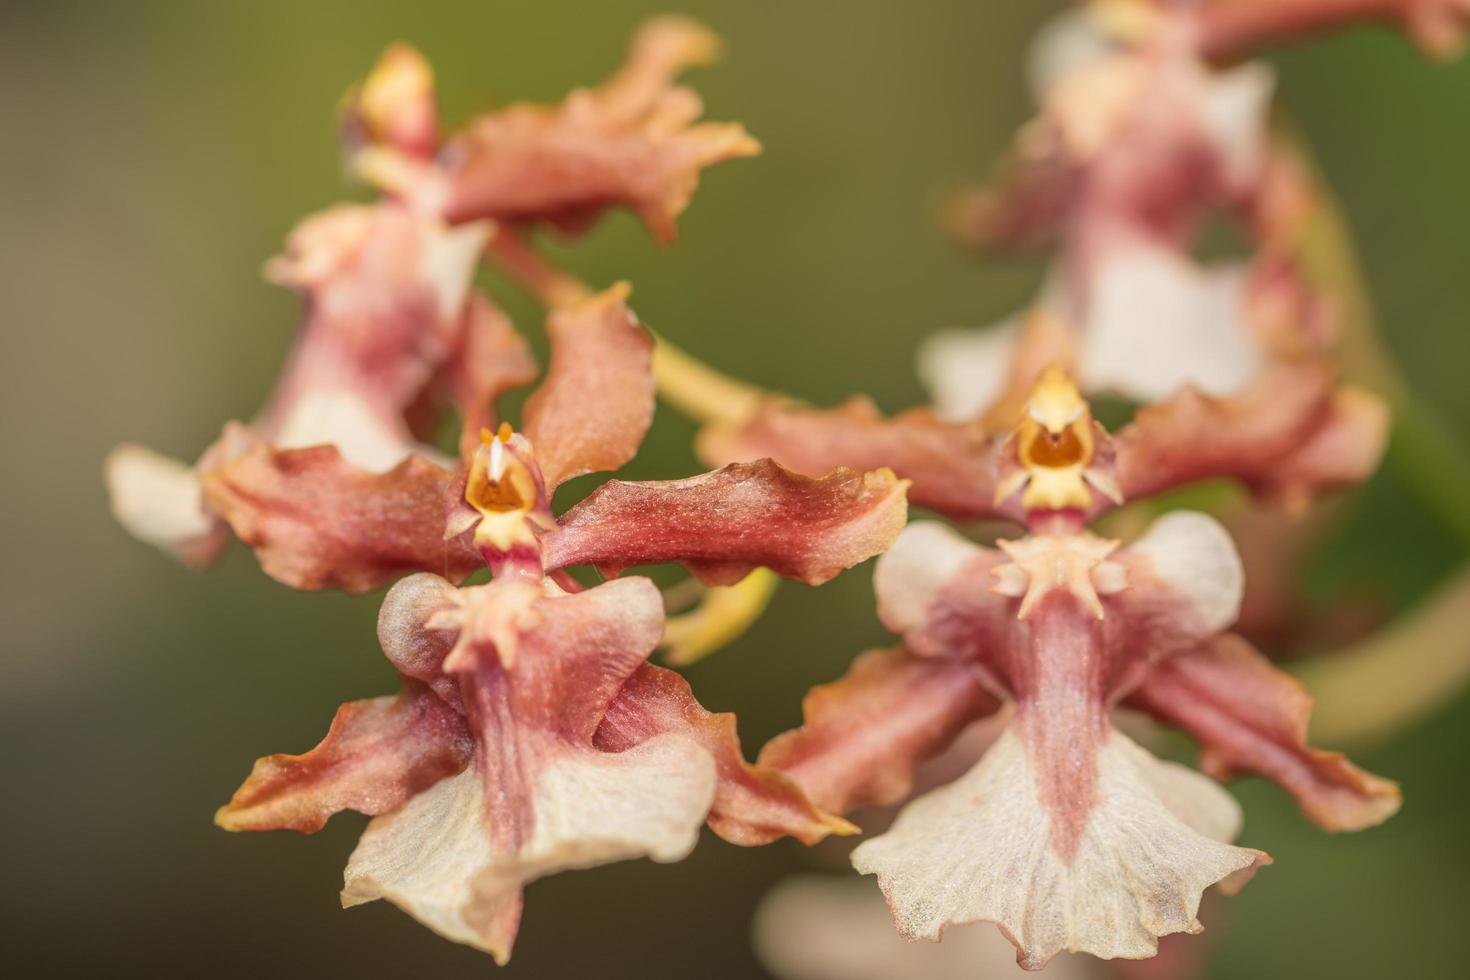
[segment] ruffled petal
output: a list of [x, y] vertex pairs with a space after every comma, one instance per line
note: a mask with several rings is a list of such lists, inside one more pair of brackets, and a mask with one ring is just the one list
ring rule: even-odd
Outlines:
[[1202, 745], [1201, 766], [1209, 775], [1223, 780], [1246, 771], [1269, 777], [1293, 795], [1309, 818], [1332, 831], [1358, 830], [1379, 824], [1398, 811], [1402, 797], [1396, 784], [1360, 770], [1339, 753], [1316, 750], [1306, 743], [1312, 698], [1301, 682], [1275, 668], [1243, 639], [1227, 635], [1206, 646], [1172, 657], [1157, 666], [1127, 703], [1191, 733]]
[[845, 813], [866, 804], [886, 805], [899, 801], [912, 790], [916, 770], [922, 763], [945, 749], [968, 724], [1000, 707], [995, 698], [985, 691], [972, 668], [963, 660], [915, 657], [902, 647], [870, 651], [858, 658], [843, 679], [813, 688], [803, 700], [803, 726], [776, 737], [761, 750], [759, 764], [782, 773], [796, 782], [817, 806], [834, 813]]
[[409, 680], [399, 695], [352, 702], [341, 706], [321, 744], [303, 755], [278, 754], [258, 759], [248, 779], [216, 815], [216, 823], [228, 831], [250, 831], [288, 829], [310, 833], [320, 830], [331, 815], [349, 809], [371, 815], [387, 813], [442, 779], [463, 770], [472, 756], [473, 743], [458, 711], [420, 683]]
[[1298, 499], [1368, 474], [1382, 452], [1386, 419], [1373, 396], [1334, 392], [1332, 369], [1320, 362], [1272, 367], [1245, 392], [1229, 399], [1215, 399], [1188, 388], [1166, 401], [1146, 407], [1114, 437], [1118, 483], [1126, 499], [1147, 497], [1186, 483], [1213, 478], [1234, 478], [1261, 492]]
[[863, 843], [852, 856], [858, 871], [876, 875], [904, 936], [937, 940], [948, 925], [993, 921], [1016, 946], [1021, 966], [1037, 970], [1059, 951], [1083, 952], [1105, 958], [1144, 958], [1156, 953], [1158, 937], [1177, 932], [1198, 932], [1197, 910], [1203, 890], [1269, 860], [1261, 853], [1224, 844], [1239, 826], [1239, 812], [1231, 798], [1204, 778], [1178, 766], [1160, 762], [1119, 733], [1109, 732], [1097, 755], [1097, 803], [1069, 852], [1056, 848], [1053, 811], [1043, 802], [1035, 762], [1015, 730], [1006, 732], [969, 775], [908, 805], [889, 832]]
[[383, 474], [354, 468], [333, 445], [287, 451], [261, 446], [235, 460], [201, 474], [208, 504], [228, 522], [241, 541], [254, 548], [263, 569], [276, 580], [299, 589], [341, 588], [350, 592], [371, 591], [405, 572], [432, 570], [460, 580], [484, 565], [482, 558], [463, 537], [445, 540], [447, 516], [454, 501], [455, 474], [413, 455]]
[[886, 470], [864, 473], [841, 469], [817, 479], [796, 475], [768, 459], [721, 469], [682, 481], [607, 482], [560, 518], [560, 527], [542, 540], [547, 569], [591, 563], [610, 576], [634, 565], [674, 561], [685, 565], [708, 584], [730, 584], [758, 565], [814, 585], [886, 549], [906, 521], [905, 483]]
[[651, 21], [635, 36], [626, 65], [601, 88], [574, 91], [559, 106], [513, 105], [475, 120], [466, 131], [450, 140], [442, 155], [446, 215], [454, 222], [489, 217], [505, 221], [546, 221], [567, 234], [582, 231], [610, 206], [626, 206], [638, 214], [658, 241], [667, 242], [675, 237], [675, 219], [688, 204], [704, 168], [725, 160], [754, 155], [760, 147], [739, 124], [695, 123], [703, 108], [695, 92], [671, 82], [686, 67], [709, 61], [719, 46], [712, 34], [690, 20], [668, 17]]
[[797, 406], [779, 398], [766, 401], [749, 421], [737, 428], [714, 426], [701, 433], [697, 446], [700, 457], [713, 464], [748, 461], [768, 457], [799, 473], [816, 477], [840, 466], [858, 469], [890, 468], [911, 483], [908, 493], [912, 502], [960, 520], [995, 516], [995, 445], [981, 424], [940, 422], [929, 409], [914, 409], [886, 420], [868, 400], [858, 397], [835, 409], [821, 410]]
[[624, 303], [630, 289], [622, 283], [577, 306], [553, 311], [546, 324], [553, 351], [547, 376], [525, 404], [523, 428], [534, 447], [537, 460], [549, 491], [568, 479], [591, 472], [615, 470], [633, 458], [652, 420], [655, 397], [651, 361], [653, 340]]
[[517, 848], [507, 852], [486, 831], [486, 815], [496, 810], [485, 794], [481, 775], [472, 768], [421, 793], [400, 810], [372, 820], [348, 862], [342, 898], [345, 907], [384, 897], [445, 937], [490, 952], [501, 965], [508, 961], [520, 920], [523, 884], [551, 873], [645, 855], [662, 862], [679, 860], [692, 849], [715, 791], [715, 772], [709, 754], [689, 739], [668, 735], [654, 738], [622, 753], [569, 753], [537, 759], [534, 808]]
[[632, 676], [609, 708], [596, 734], [595, 745], [608, 752], [625, 752], [651, 739], [671, 734], [690, 738], [702, 746], [715, 761], [717, 779], [714, 800], [707, 819], [712, 829], [727, 841], [746, 846], [764, 844], [787, 834], [809, 845], [831, 834], [856, 832], [851, 825], [818, 809], [789, 778], [766, 766], [748, 764], [742, 755], [733, 713], [710, 714], [695, 699], [687, 681], [676, 672], [645, 664]]

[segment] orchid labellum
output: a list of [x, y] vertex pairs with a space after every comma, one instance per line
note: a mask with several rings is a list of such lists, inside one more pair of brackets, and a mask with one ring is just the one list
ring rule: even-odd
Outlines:
[[877, 876], [902, 934], [936, 940], [949, 925], [993, 921], [1017, 947], [1021, 965], [1035, 969], [1064, 949], [1114, 959], [1151, 957], [1161, 935], [1197, 931], [1200, 894], [1211, 885], [1236, 888], [1269, 859], [1261, 852], [1232, 845], [1241, 817], [1232, 799], [1204, 776], [1153, 757], [1112, 724], [1113, 708], [1134, 707], [1190, 732], [1203, 745], [1202, 768], [1217, 779], [1248, 771], [1267, 775], [1293, 794], [1309, 817], [1332, 831], [1370, 827], [1395, 812], [1398, 788], [1304, 742], [1310, 701], [1303, 689], [1229, 631], [1243, 588], [1240, 562], [1226, 533], [1212, 518], [1193, 512], [1170, 512], [1129, 545], [1094, 535], [1086, 523], [1130, 490], [1162, 486], [1190, 468], [1195, 442], [1176, 442], [1168, 454], [1145, 450], [1136, 429], [1114, 441], [1094, 422], [1071, 381], [1054, 370], [1033, 391], [1025, 418], [999, 452], [1000, 479], [991, 487], [994, 507], [1023, 521], [1028, 532], [993, 549], [975, 545], [936, 523], [913, 523], [880, 561], [875, 581], [881, 619], [903, 639], [901, 647], [864, 654], [845, 678], [808, 696], [805, 725], [765, 747], [760, 762], [793, 777], [818, 805], [838, 813], [866, 803], [894, 803], [910, 792], [915, 768], [976, 719], [1002, 709], [1011, 713], [1003, 731], [971, 772], [907, 805], [889, 831], [860, 845], [852, 856], [857, 870]]
[[318, 829], [333, 812], [352, 808], [375, 816], [346, 869], [345, 905], [386, 897], [444, 935], [508, 959], [520, 919], [522, 885], [547, 873], [641, 855], [672, 862], [689, 852], [704, 821], [729, 841], [755, 845], [788, 834], [810, 843], [849, 824], [814, 807], [788, 777], [744, 763], [731, 716], [706, 713], [677, 674], [645, 663], [662, 636], [665, 614], [659, 590], [645, 578], [616, 579], [585, 589], [561, 569], [591, 564], [608, 574], [649, 562], [679, 561], [708, 582], [730, 582], [761, 565], [814, 585], [888, 547], [905, 522], [904, 484], [886, 472], [835, 471], [819, 480], [796, 476], [767, 461], [671, 482], [609, 482], [559, 518], [550, 510], [551, 493], [574, 475], [617, 468], [633, 456], [652, 418], [651, 342], [624, 303], [625, 287], [551, 316], [552, 362], [545, 381], [527, 402], [521, 433], [504, 423], [469, 450], [461, 476], [423, 461], [363, 481], [334, 449], [257, 450], [208, 474], [210, 498], [275, 575], [295, 585], [329, 582], [371, 588], [408, 569], [446, 567], [454, 580], [488, 565], [491, 581], [463, 588], [427, 570], [398, 582], [385, 599], [378, 623], [381, 647], [405, 680], [400, 695], [344, 705], [323, 743], [305, 755], [265, 757], [217, 819], [229, 830]]

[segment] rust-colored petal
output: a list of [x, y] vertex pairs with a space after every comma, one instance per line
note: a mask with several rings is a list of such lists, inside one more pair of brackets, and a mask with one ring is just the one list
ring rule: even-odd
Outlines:
[[748, 422], [738, 428], [712, 427], [701, 434], [698, 447], [701, 458], [713, 465], [769, 457], [797, 472], [816, 477], [838, 466], [860, 469], [890, 468], [910, 482], [909, 498], [913, 503], [961, 520], [995, 516], [995, 446], [980, 424], [942, 422], [928, 409], [913, 409], [887, 420], [866, 398], [857, 397], [834, 409], [821, 410], [798, 406], [782, 399], [768, 399]]
[[607, 482], [560, 518], [560, 527], [543, 539], [546, 568], [592, 563], [609, 576], [640, 563], [681, 562], [708, 584], [730, 584], [758, 565], [814, 585], [888, 548], [906, 519], [905, 484], [888, 471], [862, 473], [843, 469], [814, 480], [791, 472], [768, 460], [737, 464], [682, 481]]
[[671, 82], [686, 67], [708, 61], [718, 47], [714, 38], [701, 26], [682, 18], [660, 18], [647, 24], [634, 39], [626, 65], [600, 88], [573, 91], [559, 106], [513, 105], [479, 118], [447, 144], [441, 156], [448, 218], [460, 221], [489, 217], [508, 222], [546, 221], [566, 233], [581, 232], [609, 207], [625, 206], [637, 213], [657, 240], [667, 243], [675, 237], [675, 218], [689, 203], [703, 169], [724, 160], [754, 155], [760, 147], [739, 124], [695, 123], [703, 108], [695, 92]]
[[652, 420], [655, 396], [651, 362], [653, 340], [625, 303], [630, 288], [622, 283], [574, 307], [552, 311], [546, 324], [553, 352], [546, 378], [526, 402], [522, 427], [532, 443], [548, 490], [577, 475], [617, 469], [633, 458]]
[[413, 455], [383, 474], [354, 468], [333, 445], [288, 451], [262, 446], [231, 462], [201, 473], [206, 498], [242, 541], [254, 549], [264, 571], [279, 581], [298, 589], [341, 588], [352, 593], [372, 590], [409, 571], [431, 570], [459, 580], [483, 566], [483, 559], [462, 537], [445, 540], [446, 515], [453, 500], [454, 473]]
[[902, 647], [863, 653], [840, 680], [813, 688], [803, 700], [803, 726], [776, 737], [761, 750], [759, 764], [784, 774], [796, 782], [817, 806], [839, 815], [866, 804], [886, 805], [899, 801], [911, 791], [917, 766], [944, 749], [970, 722], [999, 708], [999, 702], [986, 691], [968, 663], [950, 658], [917, 658]]
[[832, 833], [851, 833], [854, 829], [847, 822], [819, 810], [788, 777], [766, 766], [747, 764], [741, 751], [733, 713], [709, 713], [695, 699], [687, 681], [677, 672], [645, 664], [634, 673], [610, 706], [594, 740], [603, 751], [622, 753], [664, 734], [684, 735], [701, 745], [714, 758], [717, 778], [714, 801], [708, 816], [709, 826], [724, 839], [745, 846], [764, 844], [787, 834], [810, 845]]
[[1470, 16], [1470, 0], [1273, 0], [1239, 1], [1235, 0], [1211, 0], [1190, 9], [1191, 27], [1201, 52], [1211, 58], [1238, 58], [1249, 47], [1367, 23], [1382, 23], [1400, 26], [1425, 52], [1438, 57], [1448, 57], [1459, 51]]
[[1239, 397], [1211, 398], [1191, 389], [1140, 410], [1134, 420], [1114, 437], [1118, 482], [1126, 499], [1150, 496], [1185, 483], [1212, 478], [1237, 478], [1258, 491], [1298, 499], [1367, 475], [1375, 464], [1383, 446], [1384, 417], [1371, 396], [1334, 390], [1332, 368], [1318, 361], [1273, 367]]
[[346, 703], [338, 711], [327, 735], [319, 745], [303, 755], [276, 754], [259, 759], [248, 778], [216, 815], [216, 824], [230, 831], [293, 830], [310, 833], [320, 830], [332, 814], [348, 809], [371, 815], [390, 812], [440, 780], [464, 769], [472, 756], [473, 744], [460, 713], [422, 684], [407, 679], [401, 694]]
[[505, 393], [535, 379], [537, 371], [536, 362], [524, 337], [516, 331], [508, 316], [485, 296], [475, 292], [466, 305], [464, 328], [458, 343], [431, 384], [430, 395], [442, 392], [456, 407], [461, 417], [461, 456], [479, 446], [481, 429], [494, 428], [498, 418], [494, 402]]
[[1292, 794], [1309, 818], [1330, 831], [1356, 830], [1378, 824], [1398, 810], [1402, 797], [1396, 784], [1360, 770], [1339, 753], [1317, 750], [1306, 743], [1312, 699], [1302, 683], [1275, 668], [1244, 640], [1231, 634], [1190, 652], [1171, 657], [1155, 667], [1142, 686], [1129, 697], [1128, 703], [1188, 732], [1201, 742], [1201, 768], [1219, 780], [1244, 772], [1255, 772], [1270, 778]]

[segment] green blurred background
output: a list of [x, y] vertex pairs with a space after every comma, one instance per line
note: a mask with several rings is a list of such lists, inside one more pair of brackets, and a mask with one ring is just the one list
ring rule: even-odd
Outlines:
[[[3, 206], [3, 445], [6, 467], [3, 615], [3, 890], [4, 966], [9, 976], [473, 976], [495, 969], [482, 954], [441, 941], [385, 902], [343, 913], [335, 893], [362, 818], [344, 814], [317, 837], [226, 835], [210, 822], [257, 755], [313, 745], [340, 701], [392, 691], [395, 678], [374, 645], [375, 598], [296, 594], [266, 579], [240, 548], [211, 576], [195, 576], [127, 537], [108, 517], [99, 464], [110, 445], [132, 438], [192, 460], [226, 419], [248, 417], [262, 401], [295, 326], [295, 298], [260, 281], [257, 270], [298, 217], [343, 197], [332, 109], [388, 41], [413, 40], [436, 64], [447, 119], [514, 98], [552, 99], [609, 71], [636, 23], [665, 6], [633, 0], [507, 2], [6, 3], [0, 16]], [[715, 118], [743, 120], [766, 145], [764, 157], [720, 166], [707, 176], [673, 249], [661, 253], [622, 215], [564, 254], [593, 283], [630, 278], [641, 316], [684, 346], [734, 374], [826, 403], [861, 389], [892, 410], [921, 397], [910, 367], [914, 342], [937, 327], [988, 322], [1025, 302], [1040, 275], [1038, 263], [983, 263], [952, 250], [933, 221], [936, 200], [958, 181], [983, 175], [1029, 109], [1021, 75], [1026, 39], [1057, 4], [873, 0], [687, 1], [681, 9], [708, 21], [728, 42], [727, 63], [693, 78]], [[1470, 703], [1463, 697], [1390, 743], [1359, 753], [1363, 765], [1403, 781], [1407, 805], [1385, 828], [1338, 838], [1315, 831], [1274, 787], [1242, 782], [1247, 841], [1278, 860], [1229, 906], [1209, 972], [1219, 978], [1464, 976], [1470, 844]], [[1470, 427], [1470, 191], [1470, 64], [1428, 65], [1396, 36], [1369, 30], [1279, 54], [1283, 99], [1317, 149], [1357, 231], [1390, 343], [1419, 392], [1464, 434]], [[762, 977], [748, 944], [749, 913], [767, 886], [813, 858], [791, 842], [745, 852], [707, 836], [689, 861], [670, 867], [637, 861], [535, 883], [509, 977]], [[747, 749], [796, 721], [802, 691], [839, 673], [854, 652], [881, 641], [865, 566], [821, 590], [784, 586], [769, 615], [739, 643], [689, 672], [707, 706], [739, 711]], [[1372, 590], [1411, 604], [1462, 557], [1448, 536], [1390, 477], [1357, 494], [1321, 588]], [[664, 411], [632, 475], [670, 477], [693, 473], [689, 424]], [[533, 336], [539, 326], [530, 304], [502, 287], [499, 295]]]

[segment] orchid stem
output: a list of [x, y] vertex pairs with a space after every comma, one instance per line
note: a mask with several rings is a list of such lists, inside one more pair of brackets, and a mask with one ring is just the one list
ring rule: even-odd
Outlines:
[[1295, 671], [1317, 698], [1311, 727], [1314, 736], [1327, 744], [1338, 745], [1381, 740], [1401, 730], [1456, 694], [1470, 673], [1470, 567], [1460, 571], [1419, 608], [1405, 618], [1355, 646], [1314, 659]]
[[659, 394], [665, 401], [687, 417], [702, 423], [740, 424], [750, 418], [767, 394], [762, 389], [722, 374], [655, 333], [656, 345], [653, 357], [653, 369]]

